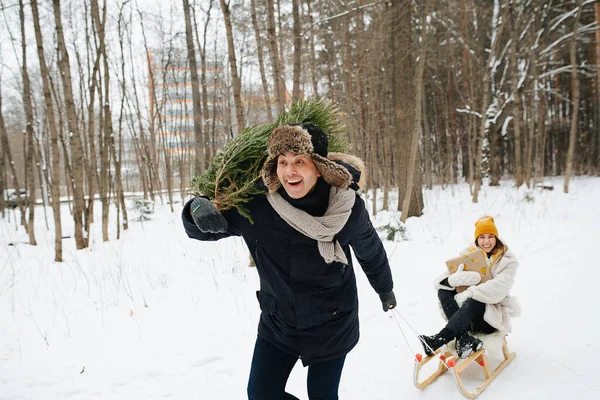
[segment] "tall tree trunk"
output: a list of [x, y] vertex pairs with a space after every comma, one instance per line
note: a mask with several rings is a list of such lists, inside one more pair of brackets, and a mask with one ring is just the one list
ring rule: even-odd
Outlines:
[[241, 97], [241, 80], [238, 74], [236, 57], [235, 52], [235, 46], [234, 44], [229, 3], [224, 0], [220, 0], [221, 8], [224, 16], [224, 20], [227, 34], [227, 39], [229, 56], [229, 60], [232, 78], [233, 93], [236, 112], [237, 129], [239, 133], [244, 129], [245, 125], [244, 120], [244, 112]]
[[500, 40], [501, 35], [506, 22], [506, 11], [510, 0], [505, 0], [505, 4], [503, 7], [502, 17], [499, 22], [499, 26], [493, 26], [494, 33], [490, 46], [490, 50], [485, 68], [483, 79], [483, 93], [481, 103], [481, 120], [479, 130], [479, 136], [477, 146], [477, 151], [475, 156], [474, 185], [472, 197], [472, 202], [477, 204], [479, 192], [481, 187], [482, 175], [481, 167], [483, 155], [483, 150], [487, 127], [487, 110], [489, 106], [491, 89], [490, 84], [492, 71], [496, 57], [496, 49]]
[[183, 0], [183, 4], [186, 29], [186, 38], [188, 62], [191, 75], [191, 82], [193, 106], [194, 122], [195, 152], [195, 171], [196, 175], [202, 174], [205, 168], [204, 151], [206, 144], [204, 140], [202, 129], [202, 112], [200, 96], [200, 89], [194, 45], [192, 25], [189, 0]]
[[[2, 138], [2, 134], [0, 131], [0, 214], [4, 219], [6, 212], [6, 208], [5, 195], [7, 187], [6, 186], [6, 166], [4, 154], [4, 147], [3, 149], [4, 144]], [[1, 115], [1, 109], [0, 112]]]
[[[105, 70], [104, 75], [100, 74], [100, 64], [103, 60], [105, 55], [105, 32], [106, 10], [106, 2], [104, 5], [102, 16], [100, 14], [98, 0], [91, 0], [90, 4], [91, 12], [92, 28], [95, 35], [98, 39], [97, 52], [94, 72], [98, 75], [97, 85], [99, 105], [100, 103], [98, 141], [100, 156], [100, 174], [99, 191], [102, 207], [102, 233], [103, 241], [109, 241], [108, 229], [109, 211], [110, 206], [109, 199], [110, 142], [111, 130], [111, 119], [109, 103], [110, 103], [110, 95], [108, 90], [109, 77]], [[90, 120], [94, 118], [95, 113], [93, 103], [91, 106]], [[92, 132], [91, 141], [93, 143], [93, 134]], [[94, 199], [90, 198], [90, 204]]]
[[270, 56], [273, 78], [274, 90], [278, 113], [281, 114], [285, 112], [285, 106], [281, 72], [281, 66], [279, 61], [277, 41], [275, 28], [274, 7], [274, 0], [266, 0], [267, 18], [268, 47]]
[[[597, 174], [600, 174], [600, 68], [598, 68], [596, 74], [595, 78], [596, 82], [596, 95], [597, 119], [596, 124], [597, 124], [596, 157], [596, 162]], [[596, 29], [595, 34], [595, 60], [596, 66], [600, 65], [600, 29]], [[600, 2], [595, 2], [595, 16], [596, 26], [600, 26]]]
[[[419, 53], [419, 58], [415, 83], [416, 87], [415, 106], [415, 117], [412, 134], [408, 168], [407, 171], [407, 177], [406, 190], [404, 194], [404, 198], [402, 204], [402, 209], [401, 222], [405, 222], [408, 217], [411, 203], [416, 171], [418, 167], [417, 162], [419, 139], [421, 128], [423, 97], [423, 79], [428, 42], [427, 22], [426, 22], [429, 12], [430, 0], [425, 0], [422, 22], [421, 49]], [[418, 190], [423, 190], [419, 184]]]
[[[424, 165], [424, 180], [425, 188], [431, 189], [433, 184], [432, 179], [432, 136], [431, 131], [428, 120], [427, 106], [427, 102], [425, 100], [425, 96], [422, 96], [422, 109], [423, 119], [422, 117], [423, 125], [423, 143]], [[422, 89], [422, 93], [425, 91]]]
[[577, 5], [577, 11], [573, 23], [572, 35], [569, 48], [571, 71], [571, 84], [572, 92], [571, 105], [570, 109], [572, 110], [569, 140], [569, 144], [567, 156], [565, 177], [564, 184], [564, 193], [568, 193], [569, 184], [573, 168], [574, 157], [578, 128], [578, 118], [580, 93], [578, 73], [577, 52], [577, 33], [579, 25], [579, 22], [582, 11], [582, 6], [583, 0], [578, 0]]
[[42, 78], [42, 84], [44, 96], [45, 113], [50, 131], [50, 154], [52, 161], [51, 165], [52, 171], [52, 184], [50, 188], [52, 195], [52, 212], [54, 215], [54, 261], [62, 262], [62, 227], [60, 207], [60, 150], [58, 146], [58, 130], [54, 113], [54, 104], [52, 101], [52, 92], [50, 82], [50, 74], [44, 53], [44, 43], [42, 39], [42, 31], [40, 27], [40, 21], [37, 0], [31, 0], [31, 10], [33, 17], [33, 26], [35, 33], [35, 39]]
[[[408, 174], [410, 166], [416, 159], [411, 162], [411, 157], [413, 145], [418, 147], [418, 143], [411, 144], [411, 140], [414, 134], [415, 121], [417, 88], [415, 86], [416, 69], [414, 57], [406, 56], [413, 53], [412, 12], [410, 0], [390, 2], [390, 12], [393, 13], [396, 44], [394, 55], [396, 59], [393, 84], [394, 107], [394, 124], [397, 136], [395, 157], [399, 192], [397, 209], [402, 210], [403, 218], [420, 215], [422, 210], [416, 209], [414, 205], [423, 204], [421, 187], [411, 187], [410, 209], [402, 209], [408, 188]], [[420, 100], [417, 107], [421, 107]], [[414, 157], [417, 155], [415, 150]]]
[[509, 19], [511, 22], [511, 51], [510, 55], [513, 98], [514, 105], [513, 110], [514, 136], [515, 166], [515, 180], [517, 189], [523, 184], [523, 169], [521, 136], [522, 114], [522, 106], [521, 95], [519, 85], [519, 76], [518, 72], [519, 66], [518, 62], [519, 28], [519, 13], [511, 2], [509, 5]]
[[[313, 94], [312, 94], [315, 99], [319, 99], [318, 86], [318, 80], [316, 70], [315, 42], [314, 39], [315, 35], [309, 35], [310, 51], [310, 62], [311, 78]], [[309, 19], [310, 26], [314, 26], [313, 25], [314, 20], [313, 15], [311, 8], [311, 0], [306, 0], [307, 7], [307, 11]]]
[[66, 46], [63, 32], [61, 12], [60, 0], [53, 0], [53, 7], [56, 29], [58, 45], [58, 62], [63, 88], [69, 132], [73, 172], [74, 202], [73, 216], [75, 225], [74, 233], [77, 250], [88, 247], [88, 238], [83, 236], [83, 213], [85, 206], [83, 188], [83, 170], [84, 166], [83, 159], [83, 151], [79, 129], [72, 87], [72, 83], [69, 57]]
[[531, 52], [532, 85], [532, 92], [530, 96], [529, 129], [528, 146], [528, 150], [526, 159], [525, 174], [526, 183], [529, 189], [533, 185], [532, 178], [533, 160], [535, 159], [534, 150], [538, 147], [534, 146], [536, 134], [535, 121], [537, 115], [535, 111], [539, 103], [538, 82], [537, 59], [537, 54], [535, 50]]
[[[123, 8], [126, 3], [123, 3], [120, 7], [118, 22], [119, 44], [121, 59], [121, 72], [122, 76], [121, 89], [121, 95], [118, 130], [119, 142], [119, 156], [114, 155], [113, 157], [115, 164], [118, 199], [123, 216], [122, 230], [128, 230], [128, 215], [125, 201], [121, 166], [123, 158], [123, 123], [125, 112], [126, 93], [127, 91], [125, 73], [125, 61], [123, 41], [124, 32], [122, 26]], [[120, 239], [120, 234], [121, 224], [117, 223], [117, 239]], [[111, 149], [114, 153], [114, 141]]]
[[293, 27], [294, 43], [294, 53], [293, 76], [293, 81], [292, 102], [295, 103], [300, 99], [300, 89], [301, 67], [301, 45], [302, 43], [301, 26], [299, 8], [301, 0], [292, 0]]
[[33, 126], [34, 122], [33, 111], [33, 107], [31, 97], [31, 87], [27, 67], [27, 54], [25, 30], [25, 20], [23, 0], [19, 0], [19, 10], [21, 34], [22, 62], [23, 97], [26, 119], [26, 176], [25, 180], [28, 191], [26, 195], [29, 212], [29, 218], [27, 226], [27, 230], [30, 245], [37, 245], [34, 229], [35, 191], [34, 157], [34, 133]]
[[263, 90], [263, 94], [268, 121], [269, 123], [273, 121], [273, 116], [271, 108], [271, 104], [270, 100], [268, 83], [266, 78], [266, 74], [264, 64], [263, 48], [262, 43], [258, 21], [256, 14], [256, 0], [251, 0], [251, 15], [252, 23], [254, 30], [255, 38], [257, 49], [257, 54], [259, 65], [262, 86]]
[[282, 38], [282, 34], [283, 30], [282, 28], [281, 5], [281, 0], [275, 0], [277, 3], [277, 20], [278, 28], [277, 35], [280, 39], [280, 44], [278, 47], [279, 53], [278, 57], [280, 70], [280, 84], [282, 92], [282, 98], [285, 104], [289, 94], [286, 87], [286, 72], [285, 70], [286, 66], [284, 56], [284, 42]]
[[[206, 20], [204, 24], [203, 37], [203, 45], [200, 47], [199, 36], [197, 31], [198, 25], [196, 19], [195, 8], [192, 8], [194, 20], [194, 24], [196, 31], [196, 38], [198, 42], [198, 47], [200, 51], [201, 61], [201, 76], [202, 96], [203, 116], [204, 120], [203, 137], [203, 142], [207, 147], [207, 151], [205, 151], [205, 167], [209, 166], [213, 156], [216, 151], [214, 147], [214, 138], [210, 133], [210, 113], [208, 105], [208, 92], [206, 80], [206, 73], [207, 69], [206, 60], [206, 52], [207, 32], [214, 0], [209, 0], [208, 10], [206, 12]], [[215, 108], [213, 104], [213, 113]], [[216, 72], [216, 68], [212, 69]]]

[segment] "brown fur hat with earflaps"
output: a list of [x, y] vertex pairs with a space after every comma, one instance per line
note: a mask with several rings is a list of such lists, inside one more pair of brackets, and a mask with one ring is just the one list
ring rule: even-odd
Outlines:
[[[308, 124], [300, 125], [283, 125], [273, 129], [268, 142], [268, 157], [261, 172], [262, 179], [269, 192], [276, 192], [281, 185], [277, 175], [277, 162], [279, 155], [289, 152], [298, 155], [303, 155], [311, 157], [322, 177], [330, 185], [340, 188], [348, 188], [352, 183], [352, 176], [346, 168], [328, 158], [328, 139], [326, 135], [318, 126]], [[364, 171], [364, 165], [361, 160], [356, 157], [346, 158], [341, 157], [340, 153], [331, 153], [337, 155], [337, 159], [347, 163], [360, 172]], [[359, 160], [358, 164], [348, 160]]]

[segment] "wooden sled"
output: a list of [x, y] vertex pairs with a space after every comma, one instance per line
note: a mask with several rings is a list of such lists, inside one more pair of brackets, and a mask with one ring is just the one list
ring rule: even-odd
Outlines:
[[[485, 347], [478, 351], [473, 353], [467, 358], [463, 360], [451, 352], [445, 350], [442, 355], [439, 348], [434, 355], [423, 358], [422, 354], [417, 354], [415, 358], [414, 372], [413, 377], [414, 385], [419, 389], [423, 389], [428, 386], [444, 373], [450, 371], [453, 375], [458, 388], [465, 397], [469, 399], [474, 399], [486, 389], [489, 385], [506, 367], [515, 357], [516, 353], [510, 353], [507, 346], [506, 338], [503, 338], [502, 351], [504, 358], [496, 367], [492, 372], [486, 353]], [[461, 378], [462, 372], [475, 361], [483, 368], [485, 379], [472, 393], [465, 387]], [[422, 381], [419, 380], [421, 368], [426, 364], [435, 359], [439, 360], [438, 368], [432, 374]]]

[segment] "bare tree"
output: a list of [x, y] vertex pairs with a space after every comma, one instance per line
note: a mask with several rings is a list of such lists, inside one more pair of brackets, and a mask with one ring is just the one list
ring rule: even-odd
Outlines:
[[26, 196], [29, 213], [29, 218], [27, 226], [27, 230], [30, 245], [37, 245], [34, 229], [35, 191], [34, 158], [34, 133], [33, 126], [34, 122], [33, 111], [33, 107], [31, 97], [31, 87], [27, 65], [27, 54], [25, 28], [25, 18], [23, 1], [19, 0], [19, 11], [21, 34], [22, 64], [23, 94], [23, 100], [26, 118], [26, 127], [25, 131], [26, 137], [26, 172], [25, 179], [28, 192]]
[[491, 44], [483, 79], [483, 91], [481, 111], [481, 119], [479, 131], [479, 136], [477, 148], [477, 152], [475, 156], [474, 185], [472, 197], [472, 203], [478, 203], [478, 196], [481, 186], [482, 174], [481, 167], [483, 156], [483, 152], [484, 142], [487, 130], [487, 112], [490, 102], [490, 91], [491, 93], [490, 81], [493, 70], [495, 67], [496, 51], [503, 30], [506, 23], [506, 12], [510, 0], [505, 0], [505, 4], [501, 7], [503, 8], [502, 17], [494, 22], [496, 25], [492, 27], [493, 31]]
[[571, 101], [571, 121], [566, 166], [564, 185], [564, 193], [568, 193], [570, 179], [573, 171], [573, 164], [578, 128], [579, 101], [580, 97], [580, 91], [578, 74], [577, 51], [577, 34], [579, 26], [579, 21], [581, 16], [583, 0], [578, 0], [576, 14], [573, 21], [572, 36], [570, 40], [569, 49], [571, 72], [571, 88], [572, 92]]
[[427, 23], [426, 21], [429, 13], [430, 4], [429, 0], [425, 0], [422, 22], [421, 49], [419, 53], [419, 59], [417, 67], [416, 82], [415, 111], [415, 119], [413, 127], [413, 132], [411, 140], [410, 155], [407, 172], [407, 180], [406, 189], [402, 206], [402, 211], [401, 222], [405, 222], [408, 217], [413, 189], [415, 173], [418, 166], [416, 165], [418, 149], [419, 137], [421, 129], [422, 110], [423, 100], [423, 79], [428, 42]]
[[60, 0], [53, 0], [53, 7], [57, 38], [58, 42], [58, 64], [63, 85], [63, 94], [65, 98], [65, 103], [69, 133], [73, 171], [74, 205], [73, 215], [75, 224], [74, 233], [77, 249], [81, 249], [88, 246], [88, 238], [83, 236], [83, 213], [85, 206], [84, 202], [83, 183], [83, 171], [84, 167], [83, 162], [83, 151], [79, 129], [78, 118], [76, 113], [75, 104], [72, 87], [69, 56], [66, 46], [63, 32], [61, 12]]
[[[202, 96], [203, 114], [205, 125], [202, 131], [203, 133], [203, 142], [207, 149], [205, 152], [205, 166], [208, 166], [215, 152], [214, 143], [214, 133], [210, 131], [210, 121], [211, 119], [208, 104], [208, 92], [206, 78], [207, 67], [206, 56], [207, 36], [209, 24], [211, 17], [211, 12], [213, 5], [213, 0], [209, 0], [208, 10], [205, 12], [207, 18], [204, 22], [203, 37], [203, 44], [200, 46], [200, 37], [197, 30], [198, 26], [196, 19], [195, 7], [192, 7], [193, 16], [196, 33], [197, 46], [199, 48], [201, 60], [201, 76]], [[216, 66], [214, 66], [212, 71], [216, 71]], [[215, 108], [213, 103], [213, 113]]]
[[258, 59], [264, 98], [265, 104], [267, 112], [268, 122], [273, 122], [273, 117], [269, 93], [269, 89], [265, 70], [263, 53], [263, 49], [259, 26], [258, 21], [256, 14], [256, 0], [251, 0], [251, 17], [254, 30], [257, 49], [257, 55]]
[[297, 102], [300, 98], [300, 86], [301, 64], [302, 49], [301, 48], [302, 41], [300, 16], [299, 12], [300, 0], [292, 0], [293, 27], [294, 43], [294, 54], [293, 77], [293, 81], [292, 102]]
[[278, 53], [277, 39], [275, 30], [274, 5], [274, 0], [266, 0], [267, 18], [267, 28], [269, 48], [273, 79], [275, 98], [279, 114], [283, 113], [285, 109], [283, 86], [281, 75], [281, 70]]
[[204, 148], [205, 144], [202, 129], [202, 112], [200, 96], [200, 89], [197, 65], [195, 51], [191, 17], [189, 0], [183, 0], [183, 4], [186, 29], [186, 38], [188, 62], [191, 78], [191, 82], [194, 122], [195, 152], [195, 173], [199, 175], [204, 172], [205, 165], [204, 154]]
[[241, 80], [238, 74], [237, 65], [231, 20], [231, 15], [229, 7], [229, 1], [220, 0], [221, 8], [224, 16], [224, 20], [227, 34], [228, 49], [229, 55], [229, 61], [231, 73], [233, 90], [233, 94], [236, 111], [237, 128], [240, 133], [245, 128], [244, 118], [244, 112], [241, 99]]
[[521, 12], [515, 8], [519, 6], [518, 0], [515, 0], [507, 5], [509, 18], [508, 22], [511, 24], [511, 51], [510, 55], [512, 82], [512, 88], [514, 105], [513, 109], [514, 137], [515, 147], [514, 145], [515, 157], [515, 175], [516, 187], [520, 187], [523, 183], [524, 176], [523, 170], [521, 134], [522, 118], [521, 112], [522, 108], [521, 93], [519, 86], [519, 66], [518, 62], [519, 42], [520, 28], [519, 21]]

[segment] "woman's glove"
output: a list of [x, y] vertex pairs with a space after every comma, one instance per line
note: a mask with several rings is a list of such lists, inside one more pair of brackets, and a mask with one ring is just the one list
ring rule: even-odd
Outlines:
[[225, 219], [217, 209], [207, 198], [201, 197], [195, 197], [190, 206], [190, 213], [198, 229], [204, 233], [225, 233], [227, 230], [227, 222]]
[[379, 294], [380, 299], [382, 303], [383, 311], [387, 312], [390, 309], [394, 309], [397, 304], [395, 296], [393, 292], [394, 291], [391, 291], [387, 293]]
[[464, 267], [464, 264], [460, 264], [458, 270], [453, 274], [448, 277], [448, 281], [449, 285], [455, 288], [459, 286], [469, 286], [476, 285], [481, 282], [481, 277], [479, 273], [475, 271], [463, 271]]
[[460, 293], [455, 295], [454, 298], [459, 307], [462, 307], [463, 303], [468, 299], [473, 297], [473, 294], [470, 288], [467, 288], [466, 290]]

